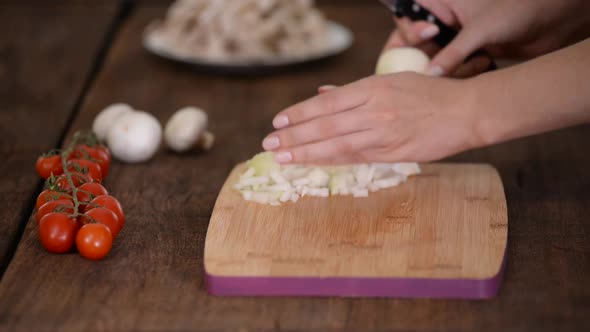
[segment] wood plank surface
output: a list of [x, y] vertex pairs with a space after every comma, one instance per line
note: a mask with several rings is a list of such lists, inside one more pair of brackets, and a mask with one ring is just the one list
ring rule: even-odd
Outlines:
[[203, 247], [208, 221], [218, 192], [232, 167], [260, 150], [260, 141], [271, 128], [270, 121], [278, 110], [313, 94], [319, 84], [342, 84], [371, 73], [378, 53], [391, 25], [391, 18], [375, 1], [364, 5], [327, 5], [323, 7], [330, 17], [351, 27], [358, 38], [352, 50], [335, 59], [263, 77], [223, 77], [196, 73], [146, 54], [140, 44], [142, 29], [151, 19], [164, 14], [165, 6], [148, 4], [137, 7], [116, 40], [103, 69], [85, 101], [74, 127], [88, 127], [97, 110], [113, 102], [123, 101], [152, 112], [163, 121], [177, 108], [186, 105], [198, 105], [209, 111], [213, 130], [220, 138], [211, 153], [180, 156], [161, 151], [153, 161], [140, 165], [113, 164], [106, 186], [124, 205], [129, 218], [108, 259], [99, 263], [86, 261], [75, 255], [58, 256], [45, 253], [37, 241], [34, 223], [30, 221], [14, 258], [0, 284], [0, 331], [391, 331], [579, 331], [589, 328], [590, 302], [590, 220], [590, 155], [586, 146], [590, 138], [590, 127], [583, 126], [462, 154], [449, 160], [469, 162], [490, 162], [499, 169], [506, 191], [510, 224], [506, 278], [498, 298], [486, 302], [429, 300], [300, 298], [219, 298], [206, 295], [204, 284]]
[[305, 197], [296, 203], [288, 203], [281, 206], [271, 206], [245, 201], [233, 187], [245, 169], [244, 164], [235, 168], [224, 185], [217, 200], [209, 226], [205, 248], [204, 264], [206, 272], [213, 276], [230, 277], [375, 278], [468, 279], [492, 279], [500, 270], [506, 246], [508, 221], [503, 187], [498, 173], [488, 165], [435, 163], [422, 165], [422, 172], [395, 187], [371, 193], [368, 198], [354, 198], [350, 196], [336, 196], [327, 198]]
[[19, 234], [19, 228], [31, 214], [33, 196], [39, 187], [40, 182], [33, 167], [39, 154], [56, 147], [68, 123], [68, 119], [88, 77], [109, 27], [116, 14], [118, 6], [117, 1], [106, 1], [88, 6], [65, 1], [51, 2], [23, 2], [6, 1], [0, 2], [0, 156], [0, 172], [4, 175], [0, 184], [0, 234], [0, 274], [8, 262]]

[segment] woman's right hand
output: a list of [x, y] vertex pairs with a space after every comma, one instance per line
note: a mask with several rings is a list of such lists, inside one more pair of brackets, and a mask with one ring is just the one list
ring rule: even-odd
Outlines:
[[476, 50], [483, 49], [493, 57], [510, 57], [531, 58], [550, 52], [586, 38], [590, 35], [590, 0], [523, 0], [519, 1], [505, 0], [417, 0], [418, 3], [429, 10], [447, 25], [460, 29], [459, 35], [442, 50], [430, 40], [438, 33], [438, 27], [428, 22], [412, 22], [406, 18], [396, 19], [397, 28], [392, 34], [384, 48], [408, 46], [419, 47], [433, 58], [429, 68], [430, 74], [465, 77], [472, 76], [482, 72], [490, 65], [490, 59], [484, 56], [475, 57], [466, 62], [464, 61]]

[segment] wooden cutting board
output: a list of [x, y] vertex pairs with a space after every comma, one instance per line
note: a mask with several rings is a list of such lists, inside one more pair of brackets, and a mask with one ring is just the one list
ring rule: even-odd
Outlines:
[[205, 244], [204, 264], [209, 292], [214, 295], [253, 296], [291, 295], [296, 296], [341, 296], [487, 298], [494, 296], [498, 292], [503, 271], [507, 241], [507, 210], [503, 186], [498, 173], [492, 166], [483, 164], [422, 164], [422, 173], [412, 177], [399, 186], [372, 193], [368, 198], [353, 198], [349, 196], [339, 196], [327, 198], [305, 197], [297, 202], [275, 207], [244, 201], [232, 187], [244, 169], [243, 163], [233, 170], [218, 197], [210, 222]]

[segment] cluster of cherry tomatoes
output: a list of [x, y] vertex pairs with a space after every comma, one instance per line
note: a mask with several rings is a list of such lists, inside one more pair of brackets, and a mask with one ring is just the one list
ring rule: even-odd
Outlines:
[[76, 133], [72, 142], [65, 150], [52, 152], [46, 155], [39, 157], [36, 163], [36, 169], [39, 176], [46, 180], [45, 188], [37, 198], [35, 217], [38, 223], [38, 229], [40, 242], [47, 251], [53, 253], [64, 253], [71, 252], [76, 247], [82, 257], [93, 260], [99, 260], [105, 257], [111, 249], [114, 240], [124, 226], [125, 218], [121, 205], [101, 184], [108, 173], [111, 157], [109, 150], [103, 145], [97, 144], [95, 137], [92, 133]]

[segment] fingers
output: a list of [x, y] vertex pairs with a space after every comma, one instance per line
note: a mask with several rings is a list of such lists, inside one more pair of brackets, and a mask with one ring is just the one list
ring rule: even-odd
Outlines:
[[338, 163], [345, 163], [349, 158], [352, 162], [358, 154], [374, 145], [378, 140], [378, 135], [373, 131], [362, 131], [321, 141], [294, 147], [293, 148], [280, 150], [275, 153], [275, 160], [281, 164], [289, 163], [308, 164], [323, 163], [327, 160], [338, 160]]
[[400, 30], [399, 29], [395, 29], [391, 34], [384, 46], [382, 52], [383, 52], [389, 49], [393, 48], [406, 46], [406, 42], [403, 38]]
[[322, 117], [293, 126], [282, 129], [271, 134], [264, 139], [262, 145], [265, 150], [276, 150], [280, 148], [288, 148], [304, 144], [315, 142], [370, 129], [373, 122], [369, 116], [364, 116], [363, 110], [355, 109], [328, 116]]
[[436, 36], [440, 31], [438, 27], [434, 24], [424, 21], [412, 21], [405, 17], [399, 19], [397, 18], [395, 19], [396, 25], [400, 34], [401, 39], [403, 40], [404, 44], [398, 46], [415, 46]]
[[439, 18], [442, 22], [449, 26], [456, 26], [458, 23], [458, 21], [450, 6], [446, 4], [446, 1], [434, 0], [418, 0], [417, 2], [425, 8], [429, 10], [432, 14]]
[[462, 64], [469, 55], [482, 46], [483, 41], [476, 29], [471, 29], [467, 28], [462, 30], [453, 41], [439, 52], [431, 61], [428, 71], [431, 75], [438, 76], [446, 75], [455, 71], [460, 64]]
[[319, 87], [318, 88], [318, 93], [321, 94], [331, 90], [335, 88], [337, 88], [337, 86], [333, 85], [323, 85]]
[[298, 124], [318, 117], [345, 111], [358, 107], [367, 102], [370, 97], [370, 78], [358, 81], [341, 87], [329, 89], [323, 93], [288, 108], [277, 114], [273, 120], [273, 126], [277, 129], [279, 129]]
[[459, 66], [454, 72], [452, 76], [456, 78], [466, 78], [474, 76], [479, 74], [487, 70], [492, 63], [492, 59], [487, 56], [476, 56], [465, 63]]

